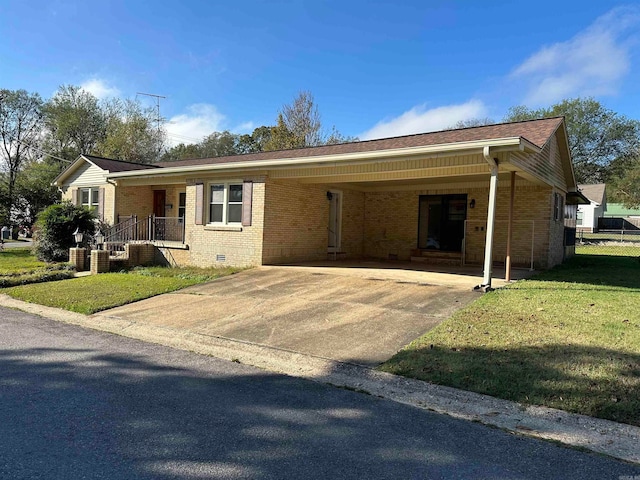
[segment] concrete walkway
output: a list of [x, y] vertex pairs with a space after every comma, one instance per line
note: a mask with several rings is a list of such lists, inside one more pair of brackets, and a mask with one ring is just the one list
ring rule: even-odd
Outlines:
[[28, 239], [23, 239], [25, 240], [13, 241], [5, 241], [3, 245], [4, 250], [5, 249], [20, 248], [28, 248], [33, 246], [32, 240]]

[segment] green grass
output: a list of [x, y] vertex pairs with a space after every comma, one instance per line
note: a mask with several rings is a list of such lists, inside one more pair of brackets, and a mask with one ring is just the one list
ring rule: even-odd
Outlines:
[[615, 256], [579, 255], [563, 265], [533, 278], [487, 294], [408, 346], [379, 368], [385, 371], [525, 403], [547, 406], [636, 425], [640, 425], [640, 263], [636, 257]]
[[216, 269], [148, 267], [134, 269], [128, 272], [101, 274], [61, 281], [20, 286], [7, 289], [3, 292], [16, 299], [48, 306], [61, 308], [80, 313], [89, 314], [183, 288], [234, 273], [241, 269], [225, 268]]
[[0, 252], [0, 288], [11, 287], [11, 286], [59, 280], [72, 277], [74, 273], [73, 269], [69, 264], [61, 263], [53, 263], [49, 264], [44, 262], [38, 261], [28, 248], [13, 248], [11, 249], [6, 249]]
[[48, 265], [44, 262], [38, 261], [29, 248], [7, 248], [0, 252], [0, 276], [5, 275], [18, 273], [26, 271], [31, 271], [39, 268], [43, 268]]

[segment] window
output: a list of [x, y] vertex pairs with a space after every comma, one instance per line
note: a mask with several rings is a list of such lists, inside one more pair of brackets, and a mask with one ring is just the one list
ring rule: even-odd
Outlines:
[[180, 224], [181, 223], [185, 220], [184, 219], [186, 212], [186, 193], [182, 192], [179, 194], [178, 215]]
[[564, 200], [563, 196], [558, 193], [554, 193], [554, 221], [563, 221], [564, 217]]
[[583, 224], [583, 217], [584, 213], [580, 211], [577, 212], [577, 217], [576, 222], [577, 226], [582, 226]]
[[457, 252], [461, 252], [464, 233], [464, 225], [467, 215], [467, 194], [451, 194], [449, 195], [423, 195], [419, 196], [418, 248]]
[[241, 223], [242, 217], [243, 183], [218, 183], [210, 185], [209, 206], [209, 223], [228, 224]]
[[98, 209], [99, 203], [99, 188], [83, 188], [80, 192], [80, 203], [81, 205], [90, 209]]

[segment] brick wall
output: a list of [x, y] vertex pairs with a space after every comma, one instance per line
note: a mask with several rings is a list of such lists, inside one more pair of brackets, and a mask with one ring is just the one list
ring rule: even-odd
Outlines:
[[547, 267], [550, 268], [558, 264], [562, 263], [565, 257], [564, 240], [564, 209], [559, 220], [553, 220], [553, 213], [554, 197], [553, 192], [560, 194], [563, 199], [564, 204], [566, 201], [564, 193], [558, 190], [555, 190], [551, 192], [550, 191], [548, 200], [551, 213], [549, 225], [549, 232], [548, 243], [550, 246], [548, 253]]
[[118, 186], [118, 193], [115, 204], [115, 217], [114, 221], [117, 222], [118, 215], [123, 216], [137, 215], [139, 220], [153, 213], [153, 189], [156, 187], [148, 186]]
[[303, 184], [293, 181], [269, 179], [266, 184], [263, 259], [264, 264], [327, 259], [330, 203], [326, 192], [333, 189], [342, 193], [342, 211], [341, 250], [347, 258], [358, 257], [363, 253], [364, 193], [322, 184]]
[[[186, 186], [186, 213], [185, 242], [190, 249], [183, 252], [170, 251], [179, 264], [183, 262], [193, 265], [200, 266], [230, 265], [243, 266], [260, 265], [262, 261], [262, 243], [264, 216], [264, 208], [265, 185], [263, 177], [250, 177], [243, 180], [253, 180], [252, 209], [252, 226], [240, 226], [218, 227], [210, 225], [195, 225], [196, 187], [194, 181]], [[203, 179], [205, 194], [207, 193], [209, 180]], [[208, 200], [204, 201], [205, 217], [208, 211]], [[221, 179], [210, 179], [217, 182]]]
[[[365, 198], [364, 255], [384, 259], [392, 257], [404, 260], [409, 259], [412, 250], [417, 248], [418, 238], [419, 195], [467, 194], [468, 205], [475, 198], [475, 209], [467, 208], [467, 220], [466, 259], [468, 263], [482, 264], [484, 256], [489, 189], [487, 179], [487, 188], [461, 189], [437, 189], [391, 192], [367, 192]], [[552, 189], [520, 182], [516, 186], [516, 192], [514, 210], [514, 228], [512, 240], [512, 265], [528, 266], [530, 261], [532, 238], [534, 238], [534, 259], [536, 268], [546, 268], [557, 263], [562, 254], [562, 238], [558, 249], [557, 233], [551, 239], [549, 218], [552, 218]], [[498, 185], [498, 194], [496, 210], [496, 226], [494, 238], [494, 261], [503, 262], [506, 255], [507, 231], [510, 191], [510, 184], [502, 180]], [[552, 259], [549, 248], [550, 242], [554, 245]]]

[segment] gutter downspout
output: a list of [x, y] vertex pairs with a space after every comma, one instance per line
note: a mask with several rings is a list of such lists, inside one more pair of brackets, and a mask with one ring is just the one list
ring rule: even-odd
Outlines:
[[497, 196], [498, 170], [497, 160], [490, 156], [490, 147], [486, 145], [483, 149], [483, 156], [489, 165], [491, 174], [490, 183], [489, 199], [486, 230], [485, 245], [484, 274], [482, 284], [473, 288], [479, 290], [485, 292], [493, 290], [491, 286], [492, 264], [493, 245], [495, 221], [496, 200]]

